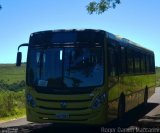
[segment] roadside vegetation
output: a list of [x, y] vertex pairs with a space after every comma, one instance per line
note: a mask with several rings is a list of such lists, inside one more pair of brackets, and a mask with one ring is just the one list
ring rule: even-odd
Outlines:
[[24, 95], [25, 83], [25, 64], [22, 65], [22, 67], [16, 67], [15, 64], [0, 64], [0, 121], [2, 121], [8, 119], [13, 119], [19, 117], [21, 117], [25, 115], [25, 99]]

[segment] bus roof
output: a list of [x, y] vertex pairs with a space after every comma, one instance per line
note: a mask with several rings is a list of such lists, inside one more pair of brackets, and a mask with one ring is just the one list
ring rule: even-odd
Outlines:
[[32, 33], [31, 36], [33, 35], [40, 34], [56, 32], [94, 32], [98, 33], [98, 32], [103, 34], [105, 35], [106, 33], [106, 37], [109, 38], [110, 38], [119, 42], [123, 45], [125, 46], [129, 46], [137, 48], [143, 50], [147, 50], [148, 52], [152, 52], [153, 54], [153, 51], [141, 46], [141, 45], [138, 44], [132, 41], [122, 37], [118, 35], [115, 35], [109, 32], [99, 29], [58, 29], [54, 30], [40, 31]]
[[152, 52], [153, 54], [153, 51], [146, 48], [128, 39], [121, 37], [122, 36], [111, 34], [113, 33], [106, 32], [108, 37], [109, 38], [110, 38], [117, 41], [121, 43], [125, 46], [130, 46], [135, 47], [139, 49], [147, 50], [148, 52]]
[[50, 32], [78, 32], [82, 31], [86, 32], [84, 31], [98, 32], [104, 32], [105, 34], [106, 31], [98, 29], [56, 29], [55, 30], [51, 30], [41, 31], [31, 33], [33, 34], [38, 34], [43, 33], [47, 32], [45, 33]]

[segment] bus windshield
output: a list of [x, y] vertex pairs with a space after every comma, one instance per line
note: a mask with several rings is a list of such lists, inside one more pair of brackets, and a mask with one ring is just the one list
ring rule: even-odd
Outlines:
[[27, 71], [28, 75], [27, 78], [30, 84], [35, 85], [33, 86], [47, 87], [60, 88], [64, 88], [87, 87], [99, 86], [103, 84], [104, 74], [103, 48], [101, 46], [87, 47], [77, 47], [73, 46], [73, 47], [69, 46], [71, 47], [54, 47], [45, 49], [41, 48], [32, 48], [29, 50], [28, 57], [28, 67]]

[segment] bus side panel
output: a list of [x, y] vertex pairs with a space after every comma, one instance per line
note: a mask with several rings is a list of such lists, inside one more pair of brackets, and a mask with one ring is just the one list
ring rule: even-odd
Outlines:
[[118, 76], [109, 76], [108, 79], [108, 120], [110, 121], [116, 118], [117, 118], [118, 110], [118, 105], [120, 93], [120, 82], [118, 80]]
[[112, 78], [110, 76], [109, 81], [111, 83], [107, 83], [110, 84], [114, 82], [114, 83], [110, 89], [109, 88], [108, 95], [109, 100], [108, 107], [108, 119], [111, 120], [117, 118], [118, 110], [118, 105], [120, 94], [123, 92], [125, 94], [125, 98], [126, 108], [125, 110], [126, 112], [132, 109], [140, 104], [141, 104], [144, 102], [145, 88], [147, 85], [148, 89], [148, 98], [154, 93], [155, 85], [155, 74], [147, 74], [145, 75], [121, 75], [119, 76], [119, 80], [116, 81], [117, 78], [116, 77]]
[[120, 85], [122, 89], [120, 90], [120, 94], [122, 90], [125, 93], [126, 97], [126, 111], [130, 110], [131, 109], [144, 102], [145, 88], [147, 85], [148, 89], [149, 97], [154, 93], [155, 83], [155, 74], [147, 74], [149, 75], [145, 74], [147, 75], [141, 75], [125, 76], [121, 76], [120, 79]]

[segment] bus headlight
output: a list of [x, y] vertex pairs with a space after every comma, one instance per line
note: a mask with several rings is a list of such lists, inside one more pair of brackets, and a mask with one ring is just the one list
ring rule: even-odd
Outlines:
[[36, 103], [34, 99], [31, 94], [27, 94], [26, 96], [27, 104], [33, 107], [37, 106], [36, 105]]
[[103, 94], [97, 97], [93, 102], [91, 107], [93, 108], [91, 109], [95, 109], [99, 107], [105, 102], [106, 98], [106, 93], [103, 93]]

